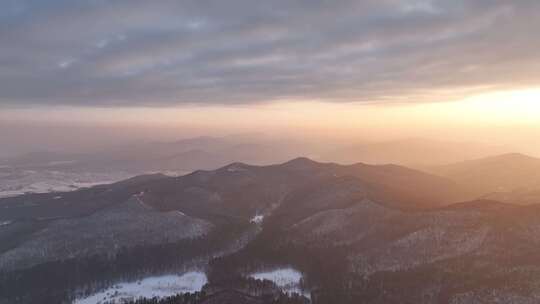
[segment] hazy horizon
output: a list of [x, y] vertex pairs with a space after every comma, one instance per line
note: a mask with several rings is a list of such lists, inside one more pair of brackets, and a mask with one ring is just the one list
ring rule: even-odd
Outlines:
[[[231, 135], [261, 133], [267, 138], [335, 143], [368, 143], [392, 141], [415, 138], [448, 142], [465, 142], [504, 147], [506, 151], [540, 156], [540, 119], [540, 106], [536, 106], [529, 95], [524, 100], [518, 97], [525, 91], [512, 91], [493, 95], [479, 95], [465, 100], [436, 103], [371, 104], [311, 102], [270, 103], [263, 105], [224, 105], [184, 106], [171, 108], [133, 107], [86, 108], [61, 106], [21, 108], [13, 108], [0, 114], [0, 139], [5, 145], [1, 157], [36, 151], [65, 151], [80, 152], [142, 142], [176, 141], [182, 139], [204, 136], [222, 137]], [[504, 96], [509, 96], [510, 101], [505, 101]]]
[[264, 3], [236, 0], [229, 3], [188, 1], [70, 1], [52, 0], [48, 2], [9, 0], [1, 5], [0, 28], [0, 139], [4, 145], [0, 155], [10, 155], [39, 150], [81, 150], [143, 140], [169, 141], [184, 138], [258, 132], [277, 137], [282, 136], [319, 141], [381, 141], [417, 138], [506, 146], [517, 152], [540, 156], [540, 54], [536, 50], [540, 44], [535, 31], [540, 25], [535, 13], [540, 6], [536, 1], [447, 1], [441, 0], [304, 2], [275, 1]]

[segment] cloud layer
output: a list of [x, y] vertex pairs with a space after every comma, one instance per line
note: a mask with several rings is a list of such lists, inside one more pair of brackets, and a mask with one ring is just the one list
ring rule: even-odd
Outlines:
[[416, 101], [439, 99], [461, 92], [479, 89], [540, 85], [540, 17], [540, 2], [536, 0], [284, 0], [261, 1], [245, 0], [190, 0], [183, 1], [161, 0], [150, 1], [142, 0], [3, 0], [0, 5], [0, 106], [52, 105], [113, 106], [166, 106], [184, 104], [255, 103], [280, 99], [294, 99], [336, 101], [380, 101], [397, 100]]

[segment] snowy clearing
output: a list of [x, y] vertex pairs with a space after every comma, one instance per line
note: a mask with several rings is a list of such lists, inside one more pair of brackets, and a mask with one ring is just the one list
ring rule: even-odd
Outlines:
[[252, 223], [258, 224], [262, 223], [264, 219], [264, 215], [257, 215], [253, 217], [250, 221]]
[[134, 176], [126, 172], [108, 173], [87, 173], [65, 172], [54, 170], [42, 170], [38, 171], [32, 170], [18, 169], [14, 168], [0, 172], [0, 198], [12, 197], [29, 193], [65, 192], [94, 186], [104, 184], [109, 184]]
[[121, 303], [123, 301], [140, 298], [148, 298], [157, 297], [162, 298], [182, 293], [188, 293], [200, 291], [207, 282], [207, 278], [204, 272], [193, 271], [180, 275], [170, 275], [150, 277], [137, 281], [117, 284], [107, 289], [87, 297], [75, 300], [72, 304], [95, 304], [100, 303], [106, 300]]
[[239, 166], [236, 166], [232, 165], [227, 168], [228, 173], [229, 172], [244, 172], [248, 171], [246, 169]]
[[262, 272], [258, 272], [250, 274], [249, 277], [259, 280], [267, 280], [271, 281], [275, 284], [284, 292], [289, 294], [296, 293], [304, 296], [310, 299], [310, 292], [302, 289], [301, 285], [301, 281], [303, 277], [302, 273], [294, 269], [289, 267], [290, 268], [281, 268], [270, 271]]

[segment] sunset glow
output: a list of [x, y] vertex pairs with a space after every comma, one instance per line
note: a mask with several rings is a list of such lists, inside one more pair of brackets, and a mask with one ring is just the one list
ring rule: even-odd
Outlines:
[[540, 0], [75, 0], [0, 0], [0, 304], [224, 304], [404, 304], [540, 303]]

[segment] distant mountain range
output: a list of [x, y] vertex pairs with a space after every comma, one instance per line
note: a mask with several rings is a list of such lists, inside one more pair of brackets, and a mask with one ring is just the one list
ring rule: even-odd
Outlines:
[[[246, 141], [241, 138], [228, 138], [199, 137], [166, 143], [156, 142], [151, 142], [114, 147], [93, 153], [69, 153], [49, 151], [35, 152], [4, 160], [2, 165], [29, 169], [82, 170], [98, 171], [111, 170], [139, 173], [147, 171], [174, 171], [187, 172], [199, 169], [215, 169], [228, 163], [241, 160], [257, 163], [269, 163], [286, 160], [293, 157], [286, 143], [261, 143]], [[281, 146], [282, 150], [275, 150], [275, 145]]]
[[356, 142], [327, 142], [274, 138], [258, 134], [242, 134], [233, 136], [215, 137], [208, 136], [189, 138], [171, 142], [144, 142], [106, 148], [99, 151], [86, 151], [75, 153], [49, 151], [33, 152], [8, 159], [0, 160], [0, 198], [28, 193], [41, 193], [80, 188], [98, 184], [114, 182], [137, 175], [159, 172], [174, 176], [186, 174], [195, 170], [213, 170], [231, 163], [240, 161], [258, 165], [266, 165], [283, 162], [299, 155], [307, 155], [316, 160], [324, 162], [382, 164], [399, 164], [423, 170], [428, 167], [490, 155], [494, 152], [504, 149], [475, 144], [458, 143], [420, 139], [411, 139], [374, 143]]
[[290, 139], [272, 139], [262, 135], [254, 136], [213, 137], [205, 136], [185, 139], [172, 142], [148, 142], [115, 147], [92, 153], [70, 153], [50, 151], [34, 152], [1, 161], [0, 165], [36, 169], [75, 170], [85, 170], [96, 171], [111, 170], [137, 172], [160, 171], [178, 171], [187, 172], [200, 169], [216, 169], [229, 163], [240, 161], [261, 165], [283, 162], [299, 155], [308, 155], [316, 160], [341, 163], [396, 164], [411, 166], [419, 168], [426, 166], [441, 165], [504, 153], [507, 148], [489, 146], [480, 144], [430, 140], [426, 139], [409, 139], [370, 143], [354, 141], [350, 142], [335, 142], [325, 143], [314, 141], [301, 141]]
[[397, 164], [421, 168], [425, 166], [429, 166], [446, 164], [499, 154], [507, 152], [508, 148], [501, 146], [494, 146], [470, 142], [456, 142], [440, 140], [435, 140], [419, 138], [411, 138], [383, 142], [346, 144], [331, 150], [324, 154], [324, 158], [342, 163], [352, 163], [361, 162], [373, 164]]
[[[533, 203], [540, 203], [538, 193], [540, 193], [540, 159], [520, 154], [506, 154], [502, 155], [457, 163], [448, 165], [430, 168], [429, 172], [448, 178], [478, 194], [490, 199], [496, 199], [511, 203], [520, 203], [524, 204]], [[536, 202], [533, 198], [537, 198]]]
[[[497, 157], [434, 168], [442, 177], [396, 165], [381, 165], [320, 163], [307, 158], [298, 158], [277, 165], [257, 166], [236, 162], [214, 170], [198, 170], [183, 176], [146, 175], [116, 183], [63, 193], [31, 194], [0, 200], [0, 286], [17, 286], [23, 281], [68, 269], [70, 280], [57, 279], [53, 289], [58, 297], [67, 295], [72, 288], [92, 282], [100, 277], [109, 281], [118, 264], [135, 273], [198, 262], [209, 274], [208, 292], [235, 297], [259, 297], [263, 291], [247, 291], [243, 277], [246, 272], [274, 265], [291, 265], [305, 273], [313, 302], [366, 303], [477, 303], [480, 299], [485, 302], [530, 303], [539, 300], [540, 264], [537, 253], [540, 248], [540, 203], [523, 206], [485, 199], [477, 199], [479, 187], [489, 192], [498, 187], [510, 190], [521, 185], [535, 188], [536, 159], [520, 155], [505, 155]], [[23, 290], [30, 303], [43, 295], [35, 285]], [[83, 265], [106, 269], [89, 279]], [[17, 298], [17, 288], [5, 289], [0, 288], [0, 294], [9, 294], [10, 299]]]

